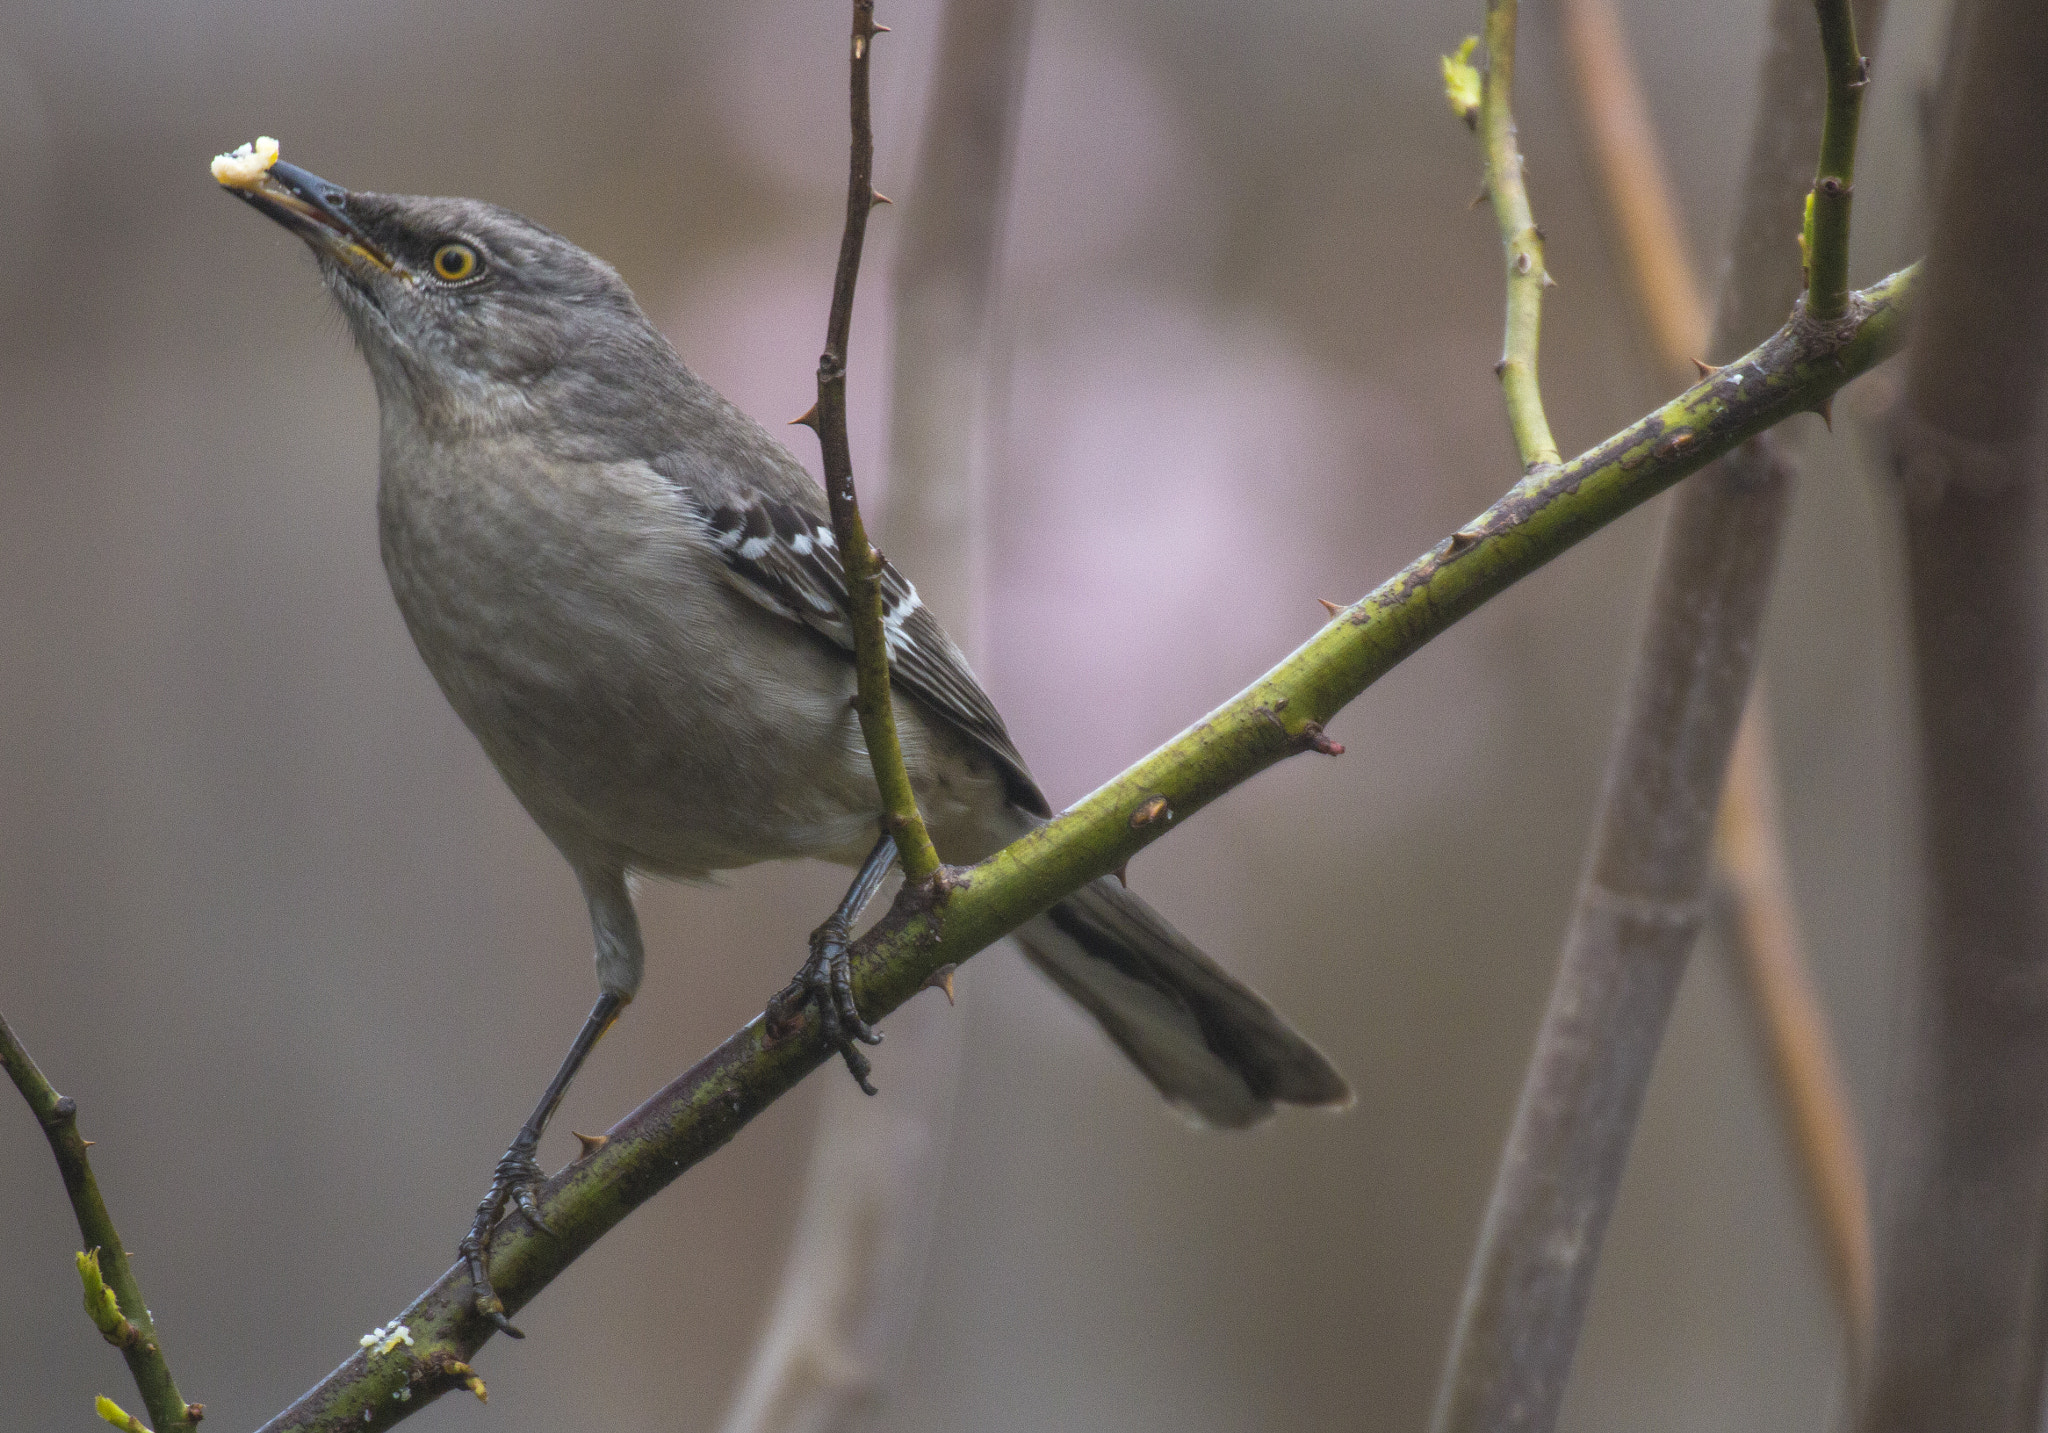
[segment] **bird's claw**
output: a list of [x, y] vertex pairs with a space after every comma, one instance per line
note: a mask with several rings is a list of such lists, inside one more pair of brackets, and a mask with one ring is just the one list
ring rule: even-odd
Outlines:
[[810, 956], [790, 986], [778, 998], [778, 1003], [799, 1004], [807, 1001], [816, 1003], [826, 1043], [839, 1051], [855, 1081], [867, 1095], [878, 1093], [869, 1079], [872, 1067], [855, 1043], [876, 1045], [882, 1042], [882, 1034], [861, 1017], [852, 988], [847, 931], [838, 921], [829, 921], [812, 934]]
[[489, 1278], [488, 1249], [491, 1236], [509, 1206], [514, 1209], [536, 1229], [553, 1236], [555, 1232], [541, 1216], [535, 1195], [545, 1178], [534, 1156], [534, 1145], [523, 1138], [514, 1142], [497, 1164], [490, 1188], [478, 1208], [471, 1229], [458, 1246], [472, 1280], [475, 1310], [511, 1338], [525, 1337], [508, 1319], [503, 1304]]

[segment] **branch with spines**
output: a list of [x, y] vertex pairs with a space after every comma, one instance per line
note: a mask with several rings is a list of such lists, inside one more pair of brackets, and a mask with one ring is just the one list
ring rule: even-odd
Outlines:
[[1533, 217], [1512, 107], [1518, 0], [1489, 0], [1485, 20], [1486, 69], [1479, 72], [1470, 62], [1478, 37], [1470, 37], [1443, 64], [1449, 102], [1479, 136], [1485, 161], [1484, 187], [1500, 231], [1506, 269], [1507, 301], [1502, 356], [1497, 365], [1514, 440], [1526, 472], [1557, 464], [1561, 457], [1543, 408], [1538, 375], [1538, 353], [1543, 291], [1555, 283], [1546, 269], [1544, 238]]
[[1833, 321], [1844, 313], [1848, 297], [1848, 258], [1855, 154], [1863, 92], [1869, 80], [1869, 61], [1860, 53], [1850, 0], [1816, 0], [1826, 77], [1826, 96], [1816, 180], [1807, 202], [1800, 240], [1807, 268], [1806, 309], [1816, 320]]
[[[105, 1339], [120, 1350], [157, 1433], [191, 1433], [203, 1415], [203, 1406], [184, 1402], [158, 1340], [148, 1308], [101, 1193], [86, 1150], [92, 1144], [78, 1133], [76, 1101], [57, 1092], [0, 1015], [0, 1062], [41, 1126], [57, 1164], [86, 1249], [76, 1256], [86, 1311]], [[102, 1417], [119, 1427], [137, 1421], [104, 1395], [95, 1406]]]
[[[1918, 273], [1908, 268], [1855, 296], [1844, 324], [1816, 325], [1798, 314], [1763, 345], [1577, 458], [1526, 477], [1490, 507], [1335, 618], [1253, 685], [1046, 825], [972, 868], [943, 868], [930, 883], [904, 886], [893, 908], [853, 947], [854, 980], [863, 1008], [883, 1017], [923, 990], [944, 967], [962, 962], [1092, 880], [1112, 872], [1204, 806], [1272, 764], [1317, 747], [1324, 725], [1369, 685], [1461, 618], [1585, 538], [1743, 441], [1816, 403], [1898, 349]], [[808, 1011], [778, 1039], [758, 1017], [614, 1127], [602, 1148], [552, 1177], [539, 1198], [552, 1238], [519, 1225], [502, 1230], [493, 1251], [493, 1279], [514, 1313], [631, 1211], [735, 1136], [744, 1125], [831, 1056], [815, 1011]], [[468, 1359], [494, 1331], [472, 1309], [466, 1271], [458, 1265], [404, 1310], [418, 1347], [373, 1367], [358, 1354], [267, 1425], [264, 1432], [381, 1430], [461, 1384], [445, 1370]]]
[[847, 430], [846, 377], [850, 324], [868, 214], [876, 204], [889, 202], [872, 188], [873, 145], [869, 93], [869, 61], [874, 37], [888, 29], [874, 22], [874, 0], [854, 0], [850, 54], [850, 102], [851, 136], [847, 212], [833, 288], [826, 344], [817, 369], [817, 405], [803, 418], [818, 434], [836, 543], [847, 583], [849, 621], [854, 637], [857, 679], [855, 705], [883, 805], [883, 828], [894, 838], [906, 883], [924, 883], [937, 869], [940, 862], [919, 809], [905, 765], [893, 710], [880, 578], [882, 558], [868, 540], [858, 502]]

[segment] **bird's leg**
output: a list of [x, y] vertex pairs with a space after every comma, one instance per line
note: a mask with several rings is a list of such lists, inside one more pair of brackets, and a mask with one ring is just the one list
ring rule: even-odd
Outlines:
[[496, 1166], [492, 1183], [459, 1250], [471, 1274], [477, 1310], [510, 1337], [521, 1338], [524, 1334], [510, 1323], [488, 1275], [488, 1246], [493, 1230], [511, 1204], [536, 1228], [551, 1235], [553, 1231], [542, 1219], [534, 1196], [544, 1177], [535, 1157], [540, 1137], [581, 1065], [626, 1003], [626, 997], [608, 991], [600, 996], [541, 1100]]
[[851, 928], [879, 889], [897, 858], [893, 836], [885, 834], [880, 838], [860, 868], [836, 911], [810, 935], [810, 955], [790, 985], [776, 997], [774, 1004], [785, 1006], [800, 1005], [807, 999], [816, 1001], [826, 1041], [840, 1051], [853, 1077], [867, 1095], [877, 1093], [868, 1079], [872, 1066], [854, 1043], [879, 1044], [883, 1036], [861, 1017], [853, 995], [848, 947]]

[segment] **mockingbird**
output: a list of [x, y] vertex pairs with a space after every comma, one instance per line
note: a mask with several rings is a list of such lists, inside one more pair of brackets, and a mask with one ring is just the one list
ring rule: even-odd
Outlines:
[[[510, 1205], [538, 1226], [536, 1143], [579, 1064], [641, 984], [644, 947], [626, 882], [629, 871], [689, 879], [763, 860], [814, 857], [859, 868], [846, 900], [814, 937], [793, 998], [816, 1000], [826, 1032], [867, 1088], [855, 1040], [878, 1040], [854, 1006], [844, 950], [849, 927], [888, 872], [894, 847], [875, 839], [881, 806], [857, 720], [844, 580], [823, 493], [780, 442], [687, 370], [610, 266], [529, 219], [475, 200], [354, 193], [283, 162], [269, 141], [215, 161], [215, 176], [235, 194], [307, 241], [373, 375], [380, 411], [379, 527], [382, 557], [401, 612], [427, 667], [517, 797], [573, 868], [589, 906], [601, 995], [555, 1078], [501, 1161], [462, 1247], [481, 1312], [514, 1334], [487, 1276], [489, 1236]], [[1027, 956], [1088, 1013], [1166, 1098], [1202, 1124], [1242, 1128], [1282, 1103], [1328, 1107], [1349, 1102], [1346, 1081], [1303, 1036], [1114, 880], [1100, 879], [1017, 932]], [[976, 862], [1044, 820], [1051, 810], [965, 660], [900, 573], [884, 568], [888, 653], [906, 762], [938, 851], [951, 863]]]

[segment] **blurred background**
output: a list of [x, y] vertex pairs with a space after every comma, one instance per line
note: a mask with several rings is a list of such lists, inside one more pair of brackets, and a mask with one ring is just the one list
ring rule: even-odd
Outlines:
[[[221, 1429], [252, 1428], [317, 1379], [446, 1267], [491, 1167], [592, 998], [588, 932], [573, 881], [445, 705], [402, 630], [375, 552], [375, 398], [300, 244], [214, 190], [205, 160], [261, 132], [313, 171], [357, 188], [478, 195], [527, 213], [615, 262], [694, 368], [771, 426], [808, 406], [843, 204], [845, 7], [834, 0], [547, 5], [521, 0], [4, 4], [0, 2], [0, 1011], [70, 1095], [184, 1391]], [[1357, 1108], [1226, 1138], [1186, 1130], [1061, 997], [1002, 948], [963, 969], [967, 1050], [925, 1296], [881, 1426], [905, 1430], [1420, 1428], [1426, 1417], [1470, 1251], [1555, 961], [1658, 529], [1653, 504], [1484, 609], [1363, 696], [1332, 728], [1345, 758], [1289, 762], [1214, 807], [1135, 864], [1131, 883], [1313, 1034], [1355, 1083]], [[1502, 279], [1473, 142], [1442, 104], [1436, 57], [1479, 23], [1474, 4], [1039, 0], [1000, 287], [987, 682], [1055, 805], [1071, 801], [1236, 690], [1352, 599], [1491, 500], [1516, 474], [1495, 380]], [[1571, 1430], [1815, 1428], [1835, 1404], [1842, 1337], [1736, 982], [1711, 939], [1701, 945], [1653, 1088], [1564, 1415]], [[1893, 504], [1840, 404], [1834, 433], [1794, 420], [1805, 472], [1766, 654], [1796, 882], [1867, 1143], [1883, 1120], [1889, 987], [1908, 926], [1905, 720]], [[814, 1080], [584, 1258], [478, 1359], [493, 1401], [446, 1398], [416, 1426], [697, 1431], [718, 1426], [779, 1277], [819, 1096]], [[799, 866], [644, 893], [648, 986], [576, 1087], [541, 1154], [551, 1167], [758, 1010], [844, 883], [841, 871]], [[1552, 272], [1542, 370], [1560, 444], [1575, 452], [1641, 412], [1666, 389], [1615, 264], [1546, 6], [1529, 6], [1516, 107]], [[121, 1364], [79, 1316], [72, 1220], [38, 1130], [11, 1094], [0, 1099], [0, 1400], [11, 1428], [91, 1428], [93, 1393], [135, 1404]], [[1633, 0], [1624, 9], [1699, 255], [1718, 255], [1747, 136], [1763, 4]], [[1914, 113], [1940, 28], [1939, 7], [1904, 7], [1884, 35], [1858, 179], [1857, 283], [1910, 258], [1919, 168]], [[907, 206], [939, 5], [886, 0], [876, 66], [879, 187]], [[856, 461], [882, 489], [891, 210], [874, 223], [853, 353]]]

